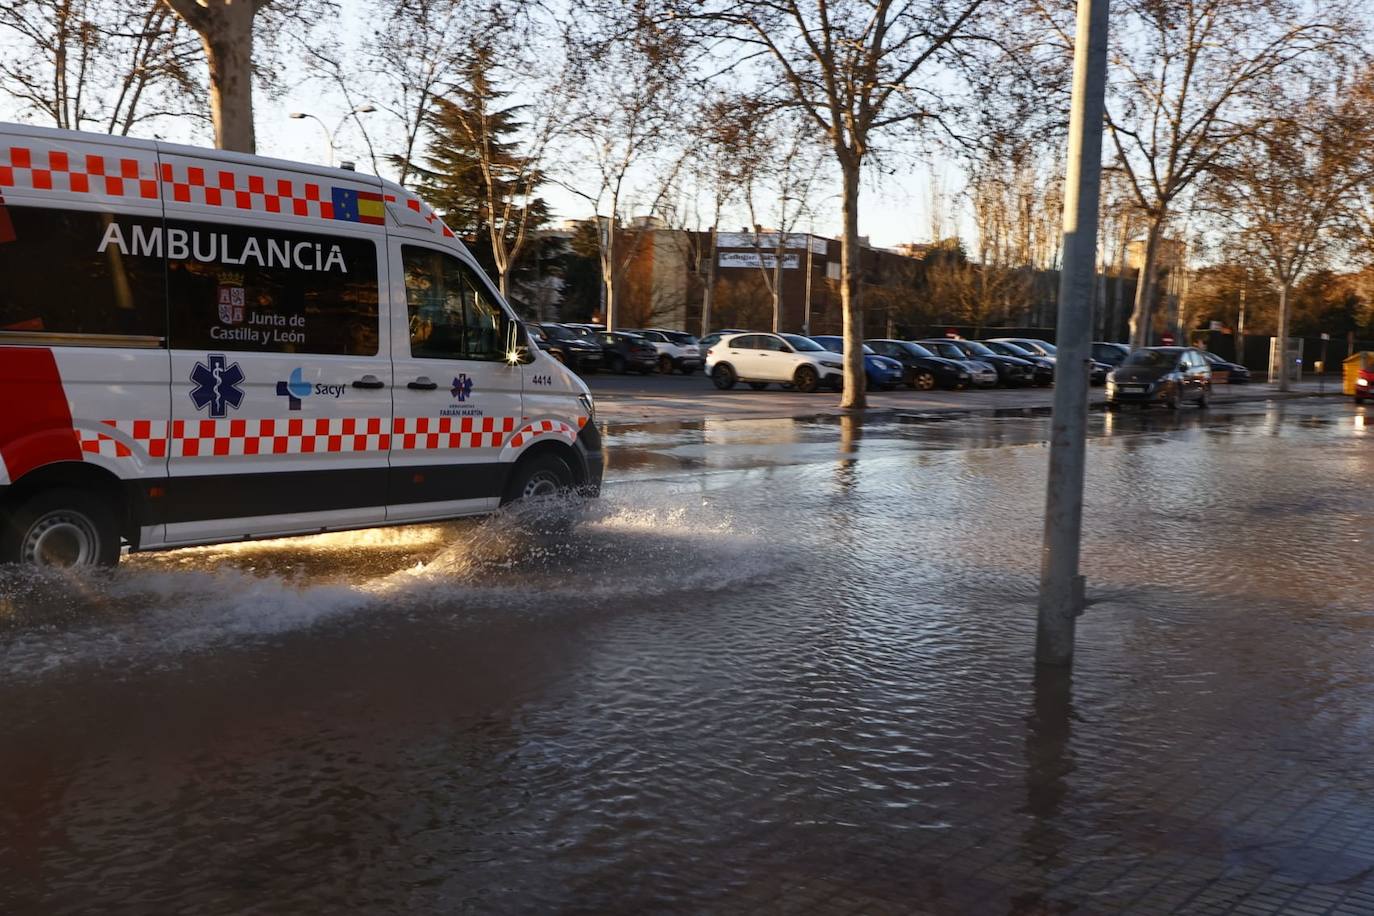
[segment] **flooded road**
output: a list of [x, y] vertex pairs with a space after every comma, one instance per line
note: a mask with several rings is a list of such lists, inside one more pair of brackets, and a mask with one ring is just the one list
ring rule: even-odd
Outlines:
[[1295, 401], [1200, 411], [1093, 416], [1084, 551], [1089, 596], [1073, 679], [1034, 675], [1032, 662], [1047, 418], [769, 420], [628, 426], [611, 431], [604, 499], [457, 523], [130, 557], [113, 576], [39, 577], [0, 570], [0, 912], [807, 912], [1058, 913], [1287, 911], [1374, 913], [1374, 603], [1365, 582], [1374, 507], [1374, 416], [1343, 402]]

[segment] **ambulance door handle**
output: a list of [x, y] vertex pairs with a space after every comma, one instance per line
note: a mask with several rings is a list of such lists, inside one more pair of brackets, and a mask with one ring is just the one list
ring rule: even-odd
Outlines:
[[433, 390], [437, 389], [438, 385], [427, 377], [422, 376], [417, 379], [408, 383], [407, 388], [413, 390]]
[[361, 379], [352, 381], [351, 386], [356, 389], [380, 389], [385, 387], [385, 383], [371, 374], [366, 374]]

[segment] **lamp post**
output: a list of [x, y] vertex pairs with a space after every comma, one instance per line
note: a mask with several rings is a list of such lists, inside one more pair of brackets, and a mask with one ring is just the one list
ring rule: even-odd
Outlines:
[[355, 107], [341, 118], [332, 131], [328, 127], [323, 120], [313, 114], [298, 111], [290, 112], [288, 117], [292, 119], [309, 119], [315, 121], [324, 133], [327, 145], [327, 164], [332, 167], [335, 165], [335, 155], [336, 149], [335, 136], [347, 120], [359, 114], [375, 112], [377, 110], [375, 106], [369, 103]]

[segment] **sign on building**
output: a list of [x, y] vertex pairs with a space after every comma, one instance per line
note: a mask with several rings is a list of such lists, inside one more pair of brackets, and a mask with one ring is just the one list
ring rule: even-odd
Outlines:
[[[718, 232], [716, 243], [717, 248], [753, 248], [774, 249], [778, 248], [778, 232], [764, 232], [757, 234], [749, 232]], [[787, 249], [804, 249], [809, 242], [813, 254], [826, 255], [827, 239], [800, 232], [785, 234], [785, 243], [783, 247]]]
[[[733, 252], [721, 251], [718, 256], [718, 265], [723, 268], [760, 268], [773, 269], [776, 264], [776, 257], [773, 253], [743, 252]], [[797, 269], [800, 265], [800, 255], [788, 253], [783, 255], [783, 269]]]

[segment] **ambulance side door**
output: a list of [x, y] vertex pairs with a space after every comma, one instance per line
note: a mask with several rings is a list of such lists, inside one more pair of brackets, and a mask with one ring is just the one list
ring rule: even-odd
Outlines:
[[388, 434], [391, 421], [389, 326], [381, 320], [381, 295], [386, 283], [384, 231], [337, 222], [240, 218], [189, 208], [178, 214], [170, 207], [166, 224], [172, 368], [172, 394], [167, 539], [170, 544], [280, 535], [375, 524], [385, 519]]
[[391, 521], [429, 519], [489, 510], [498, 506], [507, 468], [498, 462], [504, 445], [523, 421], [523, 367], [508, 359], [510, 319], [476, 265], [440, 245], [393, 236], [390, 242], [394, 422], [391, 441], [391, 465], [387, 517]]

